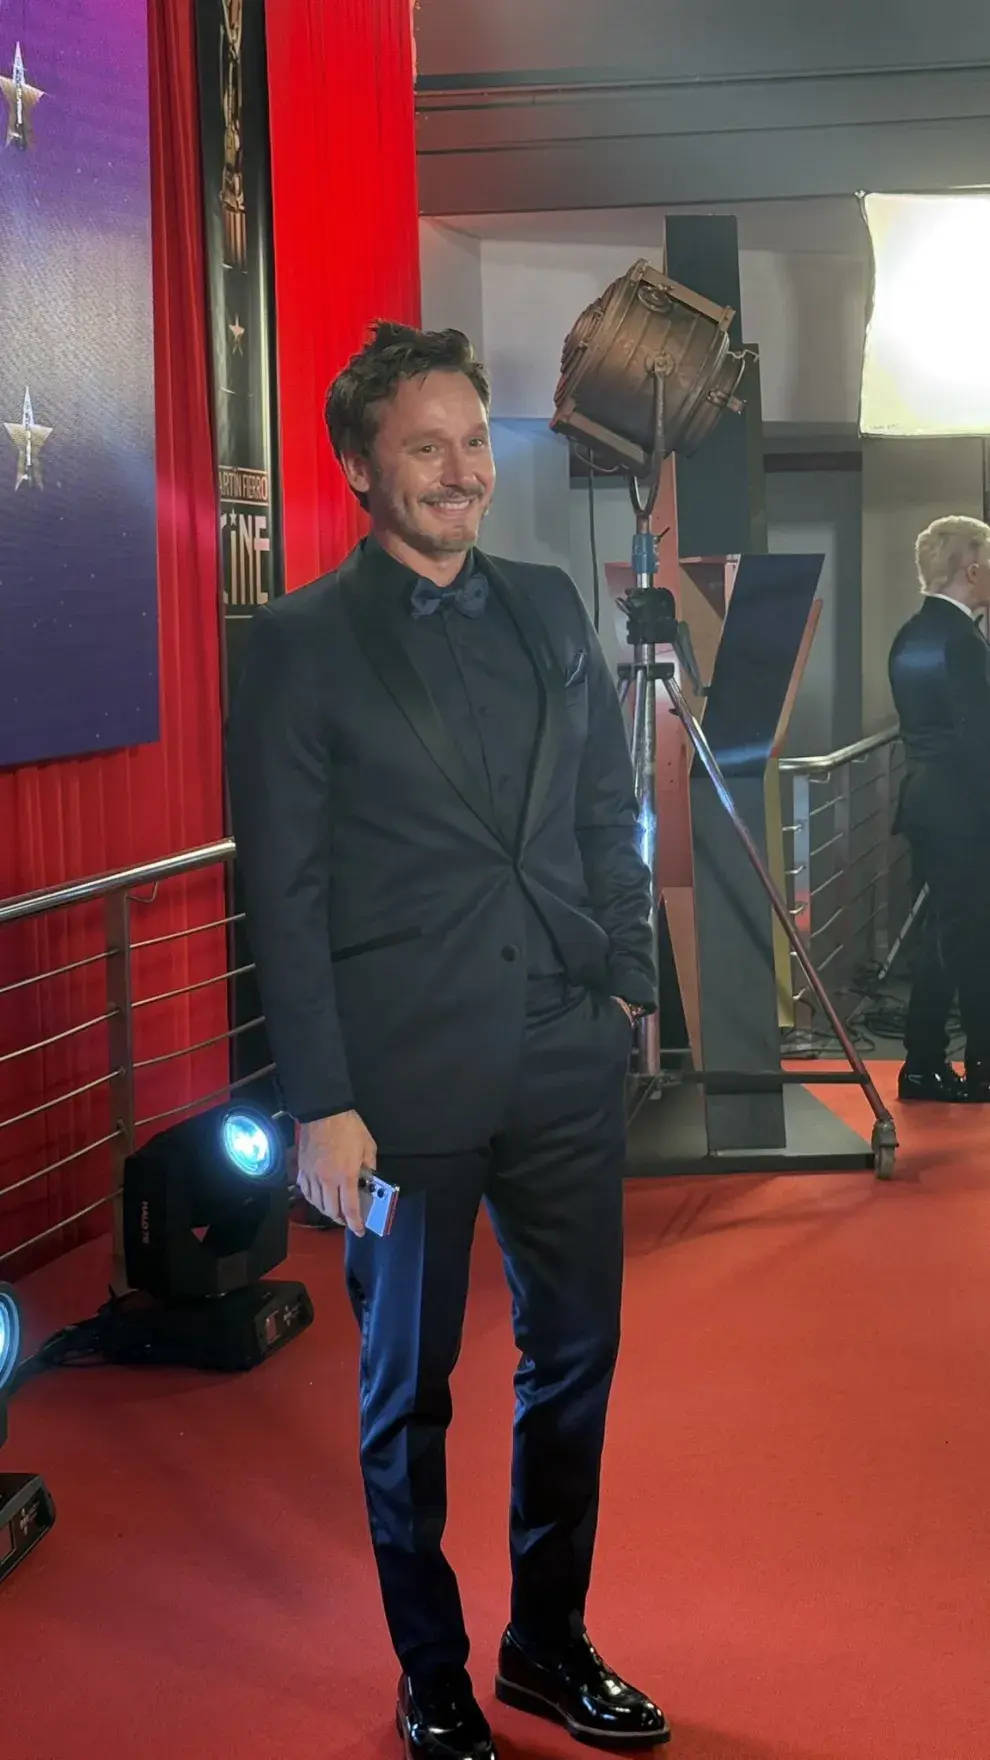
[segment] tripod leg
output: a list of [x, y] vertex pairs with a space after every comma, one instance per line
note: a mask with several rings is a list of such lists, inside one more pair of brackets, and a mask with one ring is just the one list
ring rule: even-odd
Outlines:
[[[635, 685], [632, 749], [634, 781], [639, 811], [640, 853], [649, 870], [651, 890], [651, 910], [650, 923], [653, 942], [654, 965], [656, 969], [658, 932], [657, 911], [657, 835], [656, 788], [657, 782], [655, 649], [648, 647], [635, 649], [634, 673]], [[639, 1074], [652, 1078], [658, 1073], [660, 1065], [659, 1021], [656, 1012], [643, 1017], [637, 1025]]]
[[891, 1171], [897, 1140], [893, 1118], [883, 1103], [865, 1063], [846, 1030], [792, 920], [785, 901], [767, 870], [748, 828], [739, 814], [731, 793], [702, 728], [685, 700], [675, 679], [664, 676], [664, 684], [673, 707], [681, 721], [702, 764], [745, 849], [799, 963], [841, 1046], [847, 1061], [856, 1075], [874, 1115], [873, 1149], [877, 1173], [887, 1174]]

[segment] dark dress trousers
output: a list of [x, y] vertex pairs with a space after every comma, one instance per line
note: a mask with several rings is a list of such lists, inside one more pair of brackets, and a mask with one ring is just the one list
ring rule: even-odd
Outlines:
[[930, 903], [912, 986], [905, 1037], [908, 1061], [919, 1069], [934, 1069], [944, 1062], [948, 1045], [947, 1020], [954, 996], [958, 995], [969, 1066], [990, 1065], [990, 736], [990, 648], [965, 608], [942, 598], [928, 597], [894, 640], [889, 659], [889, 677], [905, 750], [906, 770], [894, 826], [908, 837], [917, 885], [928, 884]]
[[361, 1451], [372, 1534], [393, 1645], [413, 1679], [465, 1663], [468, 1649], [456, 1581], [441, 1549], [446, 1512], [445, 1437], [451, 1414], [449, 1380], [460, 1346], [472, 1238], [481, 1203], [487, 1203], [505, 1257], [519, 1352], [511, 1519], [512, 1621], [532, 1646], [556, 1651], [582, 1618], [591, 1565], [605, 1415], [618, 1342], [622, 1260], [623, 1086], [631, 1029], [613, 997], [654, 1005], [648, 875], [638, 852], [636, 805], [622, 713], [599, 646], [574, 586], [561, 571], [472, 556], [456, 586], [439, 595], [367, 539], [335, 573], [258, 615], [228, 733], [231, 798], [250, 932], [275, 1059], [290, 1112], [307, 1120], [355, 1107], [377, 1142], [379, 1171], [402, 1190], [389, 1238], [347, 1238], [347, 1279], [361, 1330]]

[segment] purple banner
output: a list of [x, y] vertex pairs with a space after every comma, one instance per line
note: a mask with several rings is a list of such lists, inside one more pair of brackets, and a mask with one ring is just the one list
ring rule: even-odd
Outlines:
[[158, 738], [158, 638], [147, 0], [0, 0], [0, 767], [147, 743]]

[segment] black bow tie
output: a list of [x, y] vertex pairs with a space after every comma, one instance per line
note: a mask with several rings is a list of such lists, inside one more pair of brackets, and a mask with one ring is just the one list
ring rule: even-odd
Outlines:
[[413, 618], [419, 618], [433, 615], [442, 604], [453, 604], [459, 612], [468, 617], [477, 618], [482, 616], [486, 607], [489, 588], [488, 580], [483, 574], [474, 572], [459, 587], [441, 588], [431, 581], [422, 577], [417, 579], [410, 595], [410, 608]]

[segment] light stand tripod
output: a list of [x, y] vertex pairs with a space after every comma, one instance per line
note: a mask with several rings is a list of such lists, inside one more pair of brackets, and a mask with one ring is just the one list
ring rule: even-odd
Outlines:
[[[656, 685], [660, 682], [741, 844], [793, 952], [830, 1025], [850, 1067], [848, 1071], [817, 1074], [814, 1081], [860, 1085], [875, 1117], [871, 1141], [875, 1172], [887, 1178], [892, 1172], [897, 1145], [895, 1122], [880, 1097], [868, 1069], [843, 1024], [797, 930], [788, 909], [735, 802], [702, 727], [680, 689], [675, 662], [656, 660], [658, 647], [672, 650], [697, 694], [704, 694], [687, 626], [678, 622], [673, 594], [655, 585], [658, 541], [649, 524], [657, 499], [662, 458], [662, 388], [657, 378], [657, 442], [652, 476], [646, 488], [633, 476], [629, 488], [637, 520], [632, 556], [636, 585], [619, 603], [627, 618], [627, 638], [633, 650], [632, 666], [624, 672], [634, 691], [631, 745], [641, 831], [641, 852], [651, 873], [651, 917], [655, 955], [658, 950], [657, 782]], [[799, 1072], [685, 1071], [660, 1073], [660, 1026], [657, 1014], [639, 1023], [639, 1077], [649, 1093], [660, 1086], [689, 1081], [725, 1092], [759, 1092], [791, 1083], [806, 1085], [808, 1076]]]

